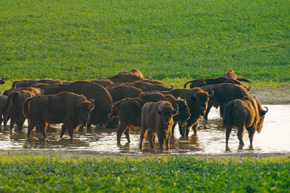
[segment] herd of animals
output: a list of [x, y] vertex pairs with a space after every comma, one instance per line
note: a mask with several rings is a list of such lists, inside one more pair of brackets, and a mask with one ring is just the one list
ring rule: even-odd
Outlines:
[[[4, 91], [0, 98], [0, 121], [5, 127], [10, 119], [10, 132], [17, 124], [17, 129], [21, 131], [26, 118], [28, 122], [27, 139], [31, 136], [34, 129], [38, 129], [45, 139], [46, 135], [46, 128], [51, 125], [62, 123], [61, 138], [67, 131], [72, 140], [76, 129], [90, 129], [92, 125], [102, 125], [107, 128], [117, 128], [117, 143], [120, 144], [123, 133], [127, 140], [130, 144], [130, 131], [132, 127], [141, 128], [140, 141], [141, 150], [144, 137], [149, 140], [150, 146], [154, 150], [154, 142], [157, 135], [161, 151], [164, 145], [169, 149], [169, 142], [176, 125], [178, 125], [181, 136], [188, 136], [190, 129], [197, 135], [198, 123], [202, 115], [206, 121], [212, 106], [220, 108], [220, 114], [223, 120], [223, 126], [226, 130], [226, 149], [228, 149], [228, 141], [233, 126], [237, 127], [238, 133], [239, 145], [244, 146], [243, 134], [246, 129], [249, 133], [250, 145], [252, 146], [254, 133], [261, 131], [265, 115], [268, 111], [267, 107], [263, 108], [258, 100], [250, 95], [250, 87], [245, 86], [241, 81], [250, 82], [248, 79], [237, 76], [232, 69], [222, 76], [214, 78], [205, 78], [188, 81], [184, 84], [184, 88], [176, 88], [166, 86], [160, 81], [148, 79], [137, 68], [130, 71], [121, 72], [113, 76], [101, 78], [89, 81], [81, 81], [65, 82], [57, 79], [25, 80], [14, 81], [11, 88]], [[0, 84], [6, 83], [1, 75]]]

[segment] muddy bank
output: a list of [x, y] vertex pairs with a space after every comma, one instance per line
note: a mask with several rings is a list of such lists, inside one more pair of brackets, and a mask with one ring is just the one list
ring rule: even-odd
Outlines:
[[288, 87], [280, 87], [275, 89], [271, 88], [257, 89], [252, 89], [250, 93], [251, 93], [252, 96], [254, 96], [262, 102], [260, 103], [267, 104], [290, 104], [290, 86]]

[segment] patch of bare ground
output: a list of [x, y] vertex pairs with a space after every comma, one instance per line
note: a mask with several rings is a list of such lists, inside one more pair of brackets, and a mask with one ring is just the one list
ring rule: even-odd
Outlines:
[[290, 86], [288, 87], [281, 87], [273, 89], [274, 88], [269, 88], [257, 89], [251, 90], [250, 94], [260, 100], [262, 104], [290, 104]]

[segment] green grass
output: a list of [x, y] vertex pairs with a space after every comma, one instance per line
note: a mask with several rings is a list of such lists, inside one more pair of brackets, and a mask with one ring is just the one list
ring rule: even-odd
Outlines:
[[46, 78], [58, 78], [64, 80], [86, 80], [113, 75], [118, 72], [138, 68], [147, 76], [151, 76], [155, 79], [186, 80], [197, 78], [215, 77], [224, 74], [229, 68], [233, 68], [237, 74], [255, 81], [282, 83], [289, 82], [290, 78], [289, 68], [290, 64], [290, 23], [290, 5], [288, 0], [247, 0], [243, 1], [235, 0], [208, 0], [204, 1], [176, 0], [155, 0], [137, 1], [125, 0], [121, 1], [81, 0], [66, 1], [44, 0], [40, 1], [2, 0], [0, 4], [0, 58], [1, 72], [7, 79], [12, 80], [29, 78], [33, 79]]
[[6, 156], [1, 155], [0, 158], [0, 192], [91, 192], [95, 191], [102, 192], [203, 192], [290, 192], [290, 160], [286, 157], [267, 157], [261, 158], [253, 157], [221, 158], [205, 157], [201, 158], [174, 156], [150, 157], [109, 157], [87, 158], [83, 159], [75, 158], [71, 158], [61, 159], [60, 157], [42, 156], [14, 155]]

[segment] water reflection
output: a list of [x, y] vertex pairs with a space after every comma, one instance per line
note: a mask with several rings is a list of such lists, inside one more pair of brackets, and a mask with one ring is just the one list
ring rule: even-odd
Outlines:
[[[218, 109], [212, 109], [209, 115], [209, 121], [201, 120], [199, 126], [197, 136], [191, 130], [189, 137], [181, 137], [177, 126], [170, 142], [170, 150], [162, 152], [162, 154], [213, 154], [236, 153], [281, 153], [290, 152], [290, 129], [288, 125], [288, 117], [290, 117], [290, 105], [265, 105], [270, 109], [266, 116], [263, 129], [260, 134], [256, 133], [254, 137], [253, 147], [250, 147], [247, 131], [243, 136], [245, 147], [239, 147], [239, 141], [237, 137], [237, 130], [233, 127], [229, 141], [229, 152], [226, 152], [225, 141], [225, 131], [222, 127], [222, 119], [220, 118]], [[20, 132], [15, 129], [10, 133], [9, 126], [5, 126], [0, 127], [0, 146], [2, 150], [20, 150], [24, 149], [35, 150], [59, 150], [82, 151], [91, 151], [101, 153], [132, 154], [160, 154], [158, 140], [155, 141], [155, 150], [152, 151], [148, 141], [144, 141], [142, 153], [139, 149], [140, 134], [139, 130], [132, 130], [130, 135], [131, 139], [130, 145], [124, 136], [122, 136], [121, 145], [117, 146], [116, 135], [116, 129], [105, 129], [102, 127], [94, 127], [90, 130], [77, 131], [73, 141], [66, 133], [62, 139], [59, 137], [61, 128], [61, 125], [55, 125], [47, 129], [47, 139], [43, 138], [40, 132], [34, 131], [28, 141], [26, 137], [27, 128]], [[25, 123], [25, 127], [27, 127], [27, 123]]]

